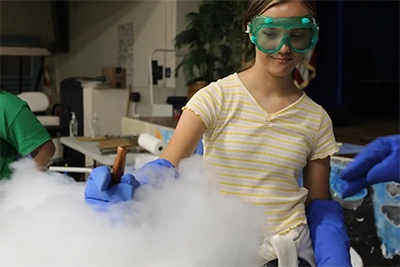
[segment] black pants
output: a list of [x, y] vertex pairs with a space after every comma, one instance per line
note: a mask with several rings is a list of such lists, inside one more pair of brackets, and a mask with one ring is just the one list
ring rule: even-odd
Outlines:
[[[298, 258], [298, 267], [311, 267], [311, 265], [306, 261], [304, 259]], [[263, 265], [262, 267], [278, 267], [278, 259], [276, 259], [274, 260], [269, 262]]]

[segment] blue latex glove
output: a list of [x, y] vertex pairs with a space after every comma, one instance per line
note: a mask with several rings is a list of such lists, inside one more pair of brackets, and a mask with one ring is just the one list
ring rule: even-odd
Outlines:
[[135, 170], [132, 174], [138, 182], [139, 181], [140, 185], [151, 184], [153, 187], [160, 188], [165, 180], [172, 177], [176, 179], [178, 178], [178, 174], [175, 168], [172, 163], [165, 159], [159, 158], [155, 160], [147, 163], [137, 170]]
[[343, 192], [342, 196], [343, 198], [351, 196], [359, 192], [369, 185], [380, 183], [393, 181], [396, 182], [400, 182], [400, 135], [394, 135], [390, 136], [380, 137], [368, 144], [364, 150], [362, 150], [346, 168], [342, 173], [341, 178], [343, 181], [342, 188]]
[[173, 174], [175, 178], [177, 178], [177, 174], [173, 165], [168, 161], [164, 159], [157, 159], [144, 165], [139, 169], [134, 171], [131, 173], [122, 175], [120, 184], [110, 185], [111, 177], [111, 169], [106, 166], [101, 166], [94, 169], [89, 176], [85, 189], [85, 201], [90, 204], [105, 206], [109, 204], [116, 203], [123, 201], [127, 201], [133, 198], [135, 190], [142, 185], [150, 184], [156, 187], [160, 187], [162, 181], [166, 179], [166, 176]]
[[86, 203], [97, 205], [104, 206], [110, 203], [115, 203], [132, 199], [134, 192], [141, 184], [130, 174], [124, 174], [121, 178], [120, 184], [110, 185], [111, 179], [111, 169], [106, 166], [101, 166], [94, 169], [91, 173], [88, 179], [85, 189], [84, 195]]
[[310, 233], [314, 251], [316, 263], [316, 266], [321, 267], [351, 267], [350, 250], [350, 241], [348, 236], [342, 208], [338, 202], [331, 200], [314, 200], [307, 206], [306, 211]]
[[203, 145], [203, 138], [201, 138], [201, 139], [195, 150], [194, 154], [203, 155], [203, 150], [204, 152]]

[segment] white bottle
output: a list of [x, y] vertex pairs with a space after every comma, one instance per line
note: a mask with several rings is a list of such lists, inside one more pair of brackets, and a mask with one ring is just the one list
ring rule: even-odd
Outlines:
[[78, 122], [76, 118], [75, 112], [71, 112], [72, 116], [70, 122], [69, 128], [70, 134], [71, 137], [78, 136]]
[[98, 113], [94, 113], [94, 114], [92, 122], [92, 137], [94, 138], [99, 136], [99, 126], [98, 122], [99, 120], [97, 114]]

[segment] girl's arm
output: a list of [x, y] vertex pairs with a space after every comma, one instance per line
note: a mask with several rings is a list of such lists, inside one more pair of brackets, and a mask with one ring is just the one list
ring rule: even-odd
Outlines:
[[329, 198], [329, 185], [330, 163], [330, 156], [322, 159], [318, 159], [309, 161], [303, 171], [303, 183], [304, 187], [308, 189], [308, 196], [306, 201], [306, 205], [314, 200], [325, 200]]
[[347, 233], [346, 224], [342, 208], [338, 202], [329, 199], [329, 184], [330, 162], [330, 157], [309, 161], [303, 172], [303, 181], [304, 185], [309, 191], [306, 203], [306, 211], [310, 232], [310, 236], [313, 245], [316, 263], [317, 267], [327, 267], [336, 266], [351, 267], [350, 250], [350, 241]]
[[206, 129], [202, 119], [189, 109], [185, 109], [182, 114], [180, 118], [177, 126], [168, 144], [160, 156], [160, 158], [166, 159], [170, 162], [176, 167], [182, 159], [186, 158], [191, 156], [195, 150], [202, 136]]

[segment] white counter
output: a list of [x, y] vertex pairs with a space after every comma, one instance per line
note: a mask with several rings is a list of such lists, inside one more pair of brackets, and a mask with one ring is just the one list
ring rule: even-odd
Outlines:
[[[115, 160], [116, 154], [112, 154], [102, 155], [99, 148], [97, 146], [98, 142], [79, 141], [74, 137], [61, 137], [60, 142], [64, 145], [81, 153], [91, 158], [100, 164], [105, 165], [112, 166]], [[144, 163], [153, 160], [158, 157], [154, 155], [149, 153], [127, 153], [126, 158], [126, 165], [133, 165], [139, 161], [141, 166], [143, 162]]]

